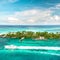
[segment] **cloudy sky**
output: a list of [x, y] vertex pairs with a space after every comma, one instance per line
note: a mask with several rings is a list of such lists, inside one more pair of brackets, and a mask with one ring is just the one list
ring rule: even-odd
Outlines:
[[0, 0], [0, 25], [60, 25], [60, 0]]

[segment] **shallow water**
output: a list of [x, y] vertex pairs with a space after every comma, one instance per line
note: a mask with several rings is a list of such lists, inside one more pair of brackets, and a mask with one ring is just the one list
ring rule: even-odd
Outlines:
[[[37, 60], [45, 60], [43, 59], [48, 60], [60, 60], [60, 56], [58, 55], [45, 54], [47, 53], [44, 54], [44, 51], [42, 54], [40, 50], [39, 52], [35, 51], [23, 50], [2, 50], [2, 53], [0, 50], [0, 59], [3, 60], [34, 60], [32, 59]], [[4, 58], [3, 59], [3, 57], [4, 57]]]
[[[28, 39], [24, 39], [21, 43], [20, 39], [10, 38], [0, 38], [0, 59], [3, 60], [45, 60], [43, 59], [48, 60], [60, 60], [60, 50], [48, 50], [40, 49], [42, 50], [36, 49], [38, 50], [34, 49], [30, 49], [32, 50], [26, 49], [7, 49], [3, 46], [10, 45], [23, 46], [40, 46], [44, 47], [42, 46], [56, 47], [60, 47], [60, 40], [56, 39], [55, 40], [51, 39], [45, 40], [38, 40]], [[3, 57], [4, 57], [4, 58], [3, 59]]]

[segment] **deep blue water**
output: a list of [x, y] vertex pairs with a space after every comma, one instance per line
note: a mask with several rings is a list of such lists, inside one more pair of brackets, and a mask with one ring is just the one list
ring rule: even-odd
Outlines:
[[20, 31], [32, 31], [36, 32], [37, 31], [41, 32], [45, 31], [50, 32], [55, 32], [53, 33], [57, 32], [60, 32], [60, 25], [37, 25], [33, 26], [25, 25], [13, 25], [15, 26], [11, 25], [0, 25], [0, 34], [3, 33], [13, 32]]
[[[6, 45], [10, 45], [23, 46], [40, 46], [44, 47], [42, 46], [55, 47], [59, 47], [60, 49], [60, 40], [59, 39], [55, 39], [41, 40], [28, 39], [24, 39], [21, 43], [20, 39], [12, 38], [0, 38], [0, 60], [60, 60], [60, 50], [38, 50], [40, 49], [36, 50], [32, 49], [30, 50], [26, 49], [28, 50], [25, 50], [21, 49], [23, 50], [17, 49], [12, 50], [14, 49], [6, 49], [5, 47]], [[27, 25], [21, 26], [10, 26], [12, 25], [8, 26], [4, 25], [0, 25], [0, 31], [1, 35], [3, 33], [13, 32], [20, 31], [34, 31], [34, 32], [38, 31], [43, 32], [41, 31], [55, 32], [53, 33], [58, 32], [60, 32], [60, 25], [56, 26], [58, 25], [53, 25], [55, 26], [51, 25], [45, 26], [47, 25], [43, 26], [25, 26]]]

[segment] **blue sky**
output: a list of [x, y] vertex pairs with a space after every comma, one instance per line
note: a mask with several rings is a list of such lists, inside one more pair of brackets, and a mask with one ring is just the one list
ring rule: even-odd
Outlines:
[[60, 0], [0, 0], [0, 25], [60, 25]]

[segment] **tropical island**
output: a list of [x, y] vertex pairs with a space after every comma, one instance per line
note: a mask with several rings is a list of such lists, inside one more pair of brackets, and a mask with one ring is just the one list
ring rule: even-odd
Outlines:
[[1, 34], [0, 37], [7, 38], [14, 38], [25, 39], [29, 38], [37, 40], [46, 39], [60, 39], [60, 33], [56, 32], [56, 33], [42, 32], [38, 32], [26, 31], [18, 32], [20, 31], [16, 32], [10, 32], [5, 34]]

